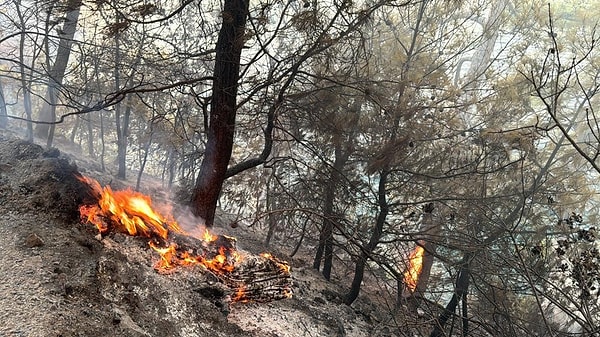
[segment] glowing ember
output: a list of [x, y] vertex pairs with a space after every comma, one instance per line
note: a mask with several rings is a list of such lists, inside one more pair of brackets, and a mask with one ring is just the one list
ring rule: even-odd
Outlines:
[[[88, 177], [78, 178], [88, 184], [99, 200], [96, 205], [82, 205], [79, 210], [83, 222], [89, 222], [95, 225], [102, 234], [114, 230], [134, 236], [142, 236], [150, 239], [149, 246], [160, 254], [160, 258], [153, 267], [159, 271], [168, 272], [179, 266], [199, 266], [226, 280], [230, 280], [235, 293], [232, 297], [232, 301], [246, 302], [250, 301], [247, 292], [247, 286], [242, 284], [231, 275], [245, 258], [235, 248], [235, 239], [224, 235], [214, 235], [207, 229], [197, 235], [192, 236], [184, 232], [174, 219], [170, 216], [163, 216], [153, 208], [151, 198], [138, 192], [130, 190], [114, 191], [108, 186], [102, 188], [98, 182]], [[291, 297], [291, 282], [289, 266], [287, 262], [279, 260], [265, 252], [261, 257], [270, 261], [273, 270], [282, 276], [284, 283], [278, 296], [273, 298], [284, 298]], [[179, 239], [171, 242], [174, 235]]]
[[412, 292], [414, 292], [417, 286], [419, 277], [421, 273], [423, 265], [423, 255], [425, 251], [423, 247], [417, 245], [415, 249], [411, 253], [409, 257], [409, 263], [408, 268], [404, 274], [404, 282], [407, 288]]
[[261, 256], [272, 261], [285, 273], [289, 273], [290, 271], [290, 267], [287, 263], [276, 258], [269, 253], [265, 252], [263, 253], [261, 253], [260, 256]]
[[237, 302], [247, 302], [247, 299], [245, 299], [246, 293], [246, 287], [243, 285], [241, 285], [237, 290], [235, 295], [232, 297], [232, 301]]

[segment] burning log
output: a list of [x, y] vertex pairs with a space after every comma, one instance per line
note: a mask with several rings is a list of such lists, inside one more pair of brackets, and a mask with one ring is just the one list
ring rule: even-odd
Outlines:
[[161, 260], [154, 266], [158, 272], [165, 273], [172, 272], [179, 265], [199, 265], [214, 275], [233, 292], [232, 302], [267, 302], [291, 297], [291, 277], [288, 264], [267, 253], [257, 255], [241, 255], [236, 249], [236, 239], [225, 235], [212, 235], [213, 241], [207, 241], [180, 234], [175, 234], [169, 238], [171, 244], [166, 248], [170, 253], [161, 252], [161, 248], [157, 248], [160, 243], [151, 242], [151, 246], [161, 254]]
[[433, 240], [439, 230], [439, 226], [434, 222], [432, 213], [434, 209], [433, 203], [429, 203], [424, 206], [423, 222], [422, 223], [425, 238], [417, 241], [416, 246], [409, 256], [407, 269], [404, 274], [404, 282], [405, 288], [402, 292], [402, 297], [407, 298], [415, 296], [419, 297], [423, 295], [428, 286], [434, 255], [436, 248]]
[[418, 285], [418, 281], [422, 271], [423, 263], [423, 256], [426, 250], [421, 246], [419, 245], [410, 253], [408, 261], [408, 267], [404, 274], [404, 281], [406, 286], [410, 292], [410, 295], [416, 291]]
[[150, 246], [161, 255], [154, 267], [159, 273], [170, 273], [180, 266], [196, 265], [215, 275], [220, 281], [232, 291], [231, 302], [265, 302], [292, 297], [290, 268], [287, 263], [265, 252], [258, 256], [241, 254], [236, 248], [236, 239], [225, 235], [215, 235], [206, 230], [200, 236], [192, 236], [184, 232], [181, 228], [170, 216], [166, 217], [155, 211], [149, 197], [134, 191], [114, 191], [109, 187], [102, 188], [99, 183], [90, 178], [84, 177], [80, 179], [87, 183], [98, 198], [97, 204], [80, 206], [81, 221], [94, 224], [102, 235], [115, 231], [148, 238]]

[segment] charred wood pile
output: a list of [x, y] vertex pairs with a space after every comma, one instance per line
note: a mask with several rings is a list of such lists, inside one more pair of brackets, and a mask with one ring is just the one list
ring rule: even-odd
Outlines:
[[201, 235], [193, 236], [185, 233], [174, 220], [160, 214], [154, 210], [149, 197], [131, 190], [113, 191], [108, 186], [103, 188], [93, 179], [86, 177], [79, 178], [91, 188], [91, 195], [97, 196], [96, 203], [80, 206], [81, 222], [94, 224], [98, 228], [101, 237], [116, 232], [148, 238], [149, 246], [160, 255], [160, 260], [153, 266], [157, 272], [165, 274], [174, 272], [187, 266], [199, 266], [205, 271], [212, 274], [230, 290], [229, 302], [267, 302], [292, 297], [292, 282], [289, 265], [285, 262], [267, 253], [255, 255], [237, 251], [235, 238], [224, 235], [213, 234], [206, 228]]

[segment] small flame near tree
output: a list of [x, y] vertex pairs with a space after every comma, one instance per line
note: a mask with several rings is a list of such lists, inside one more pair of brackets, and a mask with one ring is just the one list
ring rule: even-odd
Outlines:
[[[165, 216], [156, 211], [149, 196], [129, 189], [117, 191], [113, 191], [110, 186], [102, 187], [96, 180], [83, 176], [78, 178], [91, 187], [92, 193], [99, 199], [97, 204], [80, 206], [80, 213], [82, 221], [94, 224], [102, 235], [112, 230], [135, 236], [142, 236], [150, 239], [149, 246], [160, 254], [160, 258], [153, 268], [162, 273], [170, 272], [178, 266], [199, 266], [219, 276], [223, 276], [226, 280], [244, 258], [234, 247], [235, 239], [224, 235], [218, 236], [206, 229], [199, 235], [191, 235], [185, 232], [171, 216]], [[199, 239], [203, 248], [216, 247], [216, 252], [211, 252], [211, 249], [201, 250], [185, 248], [169, 240], [171, 235], [190, 236]], [[261, 257], [270, 260], [288, 279], [290, 271], [288, 263], [278, 259], [267, 253], [262, 253]], [[232, 302], [247, 302], [246, 285], [242, 284], [236, 284], [235, 293], [232, 297]], [[291, 297], [291, 290], [285, 285], [282, 298]]]
[[410, 253], [408, 261], [408, 267], [404, 275], [404, 282], [407, 288], [412, 292], [416, 290], [419, 278], [421, 274], [423, 266], [423, 256], [425, 251], [423, 247], [419, 245], [417, 245], [414, 250]]
[[132, 190], [113, 191], [110, 186], [103, 187], [95, 180], [84, 176], [79, 178], [91, 187], [93, 193], [96, 194], [99, 200], [97, 205], [84, 205], [80, 206], [80, 214], [82, 218], [96, 226], [101, 234], [107, 233], [109, 229], [108, 225], [115, 225], [117, 231], [125, 233], [134, 236], [141, 236], [150, 238], [155, 237], [159, 237], [163, 239], [167, 239], [169, 231], [182, 233], [183, 232], [177, 223], [171, 218], [166, 218], [155, 211], [152, 206], [152, 202], [150, 197]]

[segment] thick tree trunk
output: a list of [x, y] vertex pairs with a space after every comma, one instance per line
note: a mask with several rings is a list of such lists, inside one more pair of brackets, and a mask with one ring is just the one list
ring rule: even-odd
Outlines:
[[[334, 224], [332, 219], [333, 213], [333, 207], [335, 188], [330, 180], [326, 187], [323, 214], [323, 222], [319, 238], [319, 244], [316, 251], [313, 263], [313, 268], [319, 271], [324, 254], [325, 252], [325, 260], [329, 260], [327, 254], [331, 257], [332, 253], [332, 248], [330, 248], [330, 243], [332, 240]], [[323, 274], [326, 280], [330, 280], [331, 263], [330, 261], [326, 272], [324, 265]], [[323, 265], [327, 264], [325, 261]]]
[[364, 272], [368, 258], [375, 249], [381, 238], [385, 221], [389, 212], [389, 206], [386, 197], [386, 184], [389, 171], [385, 170], [380, 173], [380, 178], [378, 188], [378, 195], [379, 213], [369, 241], [365, 247], [363, 247], [362, 252], [355, 266], [355, 272], [352, 284], [350, 290], [345, 296], [344, 303], [348, 305], [352, 304], [359, 294], [362, 281], [364, 276]]
[[434, 261], [434, 255], [436, 247], [432, 242], [423, 241], [422, 245], [425, 251], [423, 257], [422, 270], [418, 280], [414, 295], [419, 296], [423, 296], [428, 288], [431, 271], [432, 266]]
[[216, 46], [216, 54], [212, 98], [206, 147], [200, 170], [193, 193], [191, 202], [193, 213], [204, 220], [206, 226], [212, 226], [217, 203], [226, 174], [232, 150], [236, 115], [236, 103], [240, 64], [249, 0], [225, 0], [222, 16], [223, 20]]
[[81, 1], [74, 1], [68, 9], [66, 16], [65, 22], [62, 28], [56, 57], [55, 61], [49, 73], [48, 88], [45, 101], [39, 113], [39, 120], [47, 123], [37, 124], [35, 132], [38, 137], [47, 139], [47, 145], [49, 148], [52, 144], [54, 129], [55, 113], [58, 96], [58, 89], [62, 84], [65, 74], [77, 25], [81, 5]]

